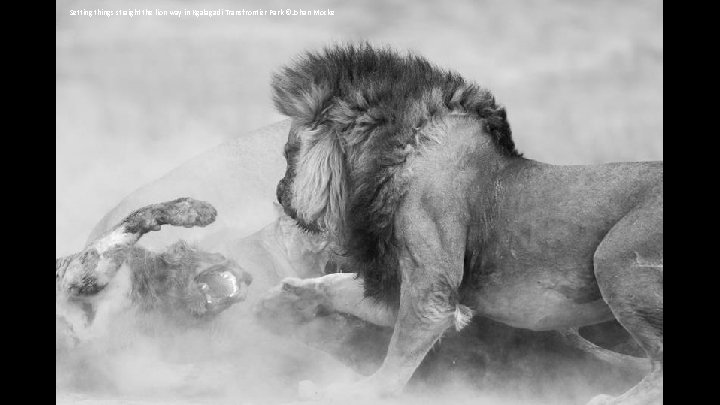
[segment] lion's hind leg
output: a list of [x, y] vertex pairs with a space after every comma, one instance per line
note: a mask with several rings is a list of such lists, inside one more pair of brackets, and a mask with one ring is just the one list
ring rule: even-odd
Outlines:
[[662, 199], [659, 197], [642, 204], [619, 221], [606, 236], [596, 251], [594, 259], [596, 278], [604, 300], [608, 303], [615, 317], [646, 352], [652, 363], [652, 371], [640, 383], [624, 394], [616, 398], [605, 396], [595, 398], [590, 404], [662, 404], [663, 366], [663, 273], [662, 256], [663, 244]]

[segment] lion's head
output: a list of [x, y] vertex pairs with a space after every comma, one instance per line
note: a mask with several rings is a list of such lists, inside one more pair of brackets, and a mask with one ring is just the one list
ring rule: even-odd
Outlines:
[[417, 55], [401, 55], [389, 49], [377, 49], [365, 44], [357, 46], [335, 46], [318, 53], [308, 53], [291, 65], [284, 68], [273, 77], [274, 102], [280, 112], [291, 118], [292, 123], [285, 149], [287, 170], [277, 187], [277, 198], [287, 214], [305, 231], [328, 234], [351, 261], [352, 270], [364, 275], [368, 295], [384, 298], [389, 294], [396, 295], [399, 289], [394, 229], [394, 215], [405, 193], [405, 164], [412, 156], [438, 140], [433, 129], [449, 114], [460, 114], [478, 122], [504, 155], [519, 156], [515, 148], [504, 108], [496, 104], [491, 93], [453, 72], [440, 69]]

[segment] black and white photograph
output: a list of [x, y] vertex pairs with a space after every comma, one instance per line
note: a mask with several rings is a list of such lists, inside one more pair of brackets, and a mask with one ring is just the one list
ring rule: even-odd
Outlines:
[[663, 4], [662, 0], [459, 0], [451, 2], [424, 0], [343, 1], [321, 0], [56, 0], [55, 28], [56, 200], [56, 404], [109, 405], [435, 405], [662, 405], [663, 399]]

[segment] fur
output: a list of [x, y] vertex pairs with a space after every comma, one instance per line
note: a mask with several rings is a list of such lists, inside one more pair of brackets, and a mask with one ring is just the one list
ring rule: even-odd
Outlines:
[[[292, 186], [292, 207], [287, 207], [289, 212], [296, 212], [299, 222], [315, 224], [333, 234], [348, 259], [349, 271], [355, 271], [365, 279], [365, 295], [395, 306], [398, 302], [400, 282], [395, 242], [394, 215], [402, 199], [405, 188], [400, 173], [407, 159], [418, 147], [432, 140], [425, 128], [440, 117], [452, 113], [462, 113], [478, 119], [503, 155], [520, 156], [514, 144], [504, 108], [498, 105], [490, 92], [452, 72], [438, 68], [423, 58], [412, 54], [403, 56], [388, 49], [376, 49], [367, 44], [329, 47], [318, 53], [308, 53], [291, 65], [284, 68], [273, 77], [274, 102], [279, 111], [292, 118], [294, 130], [298, 136], [291, 136], [286, 149], [289, 173], [295, 176]], [[293, 180], [286, 175], [283, 185]]]
[[343, 214], [345, 207], [345, 186], [342, 154], [337, 141], [337, 137], [328, 137], [314, 131], [308, 131], [302, 145], [295, 165], [298, 169], [293, 182], [292, 203], [296, 209], [301, 220], [308, 223], [319, 222], [319, 226], [327, 229], [341, 227]]
[[161, 254], [154, 253], [140, 247], [133, 247], [127, 258], [127, 262], [133, 270], [133, 278], [131, 295], [134, 302], [144, 311], [160, 310], [174, 313], [178, 308], [189, 309], [191, 313], [198, 313], [202, 312], [203, 297], [198, 295], [193, 280], [196, 270], [200, 263], [199, 251], [183, 241], [178, 241]]

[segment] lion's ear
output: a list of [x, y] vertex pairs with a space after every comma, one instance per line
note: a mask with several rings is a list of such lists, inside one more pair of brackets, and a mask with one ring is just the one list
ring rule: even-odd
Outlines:
[[339, 138], [333, 131], [319, 129], [298, 131], [301, 143], [300, 150], [296, 157], [296, 175], [293, 181], [293, 206], [296, 210], [299, 217], [306, 222], [315, 222], [332, 232], [341, 229], [345, 212], [346, 185], [343, 153]]
[[296, 122], [303, 126], [314, 127], [322, 120], [323, 111], [327, 108], [333, 95], [328, 85], [322, 82], [316, 83], [312, 82], [308, 83], [307, 78], [302, 78], [298, 77], [298, 72], [286, 70], [284, 74], [278, 74], [274, 76], [272, 84], [273, 90], [273, 100], [276, 107], [282, 114], [292, 118]]

